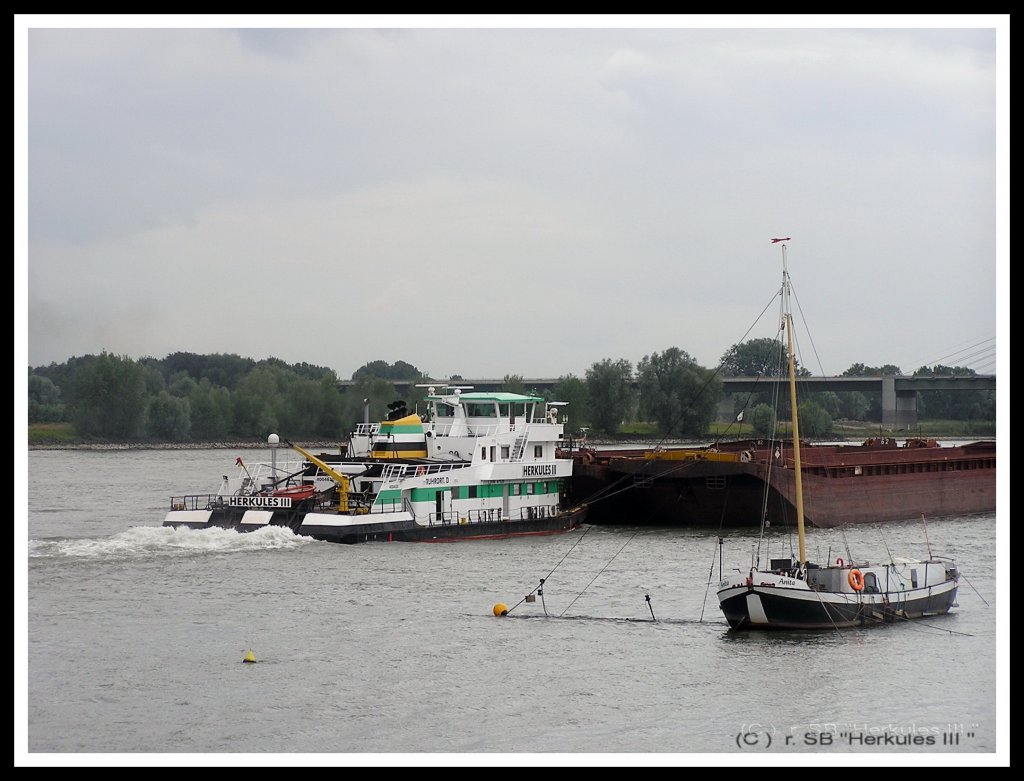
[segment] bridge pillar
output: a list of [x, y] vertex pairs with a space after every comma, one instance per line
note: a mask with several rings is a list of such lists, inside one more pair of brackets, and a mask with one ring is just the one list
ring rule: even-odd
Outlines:
[[733, 422], [735, 418], [733, 393], [723, 393], [718, 406], [717, 415], [718, 422], [723, 423]]
[[915, 428], [918, 424], [917, 409], [917, 395], [915, 391], [907, 390], [895, 391], [895, 376], [886, 376], [882, 378], [882, 423], [884, 427], [895, 430]]

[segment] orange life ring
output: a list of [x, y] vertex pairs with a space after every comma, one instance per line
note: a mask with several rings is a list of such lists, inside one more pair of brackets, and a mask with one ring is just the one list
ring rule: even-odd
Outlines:
[[863, 575], [859, 569], [852, 569], [849, 574], [848, 579], [850, 585], [853, 590], [859, 592], [863, 590], [864, 586], [864, 579]]

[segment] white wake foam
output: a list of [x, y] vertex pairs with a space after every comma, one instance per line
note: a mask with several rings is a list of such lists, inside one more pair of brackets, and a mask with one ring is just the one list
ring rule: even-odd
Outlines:
[[29, 557], [126, 558], [167, 555], [193, 555], [207, 553], [225, 554], [274, 549], [292, 549], [315, 542], [310, 538], [297, 535], [287, 528], [276, 526], [267, 526], [251, 532], [242, 533], [229, 529], [215, 528], [201, 529], [138, 526], [108, 537], [60, 540], [29, 540]]

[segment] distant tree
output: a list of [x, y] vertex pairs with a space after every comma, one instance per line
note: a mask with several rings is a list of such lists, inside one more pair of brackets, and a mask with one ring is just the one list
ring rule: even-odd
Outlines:
[[289, 370], [300, 378], [319, 382], [324, 376], [336, 377], [334, 370], [327, 368], [302, 362], [288, 366]]
[[731, 376], [753, 377], [757, 376], [774, 377], [785, 376], [788, 371], [785, 354], [785, 346], [778, 339], [764, 338], [757, 338], [733, 345], [722, 357], [720, 362], [722, 375]]
[[79, 367], [72, 382], [72, 417], [76, 430], [83, 436], [127, 441], [138, 435], [142, 428], [146, 403], [144, 371], [137, 363], [127, 357], [116, 356], [104, 353]]
[[770, 405], [761, 403], [755, 406], [750, 410], [749, 421], [755, 437], [764, 438], [770, 437], [774, 435], [775, 427], [775, 414], [773, 409]]
[[871, 377], [894, 376], [901, 376], [902, 372], [898, 366], [889, 364], [878, 367], [872, 367], [866, 366], [862, 363], [854, 363], [839, 376], [856, 377]]
[[596, 429], [611, 434], [616, 434], [632, 408], [635, 398], [631, 385], [633, 378], [633, 371], [631, 362], [625, 359], [615, 360], [605, 359], [592, 365], [586, 372], [586, 379], [591, 401], [591, 418]]
[[54, 405], [61, 403], [61, 393], [60, 388], [53, 383], [49, 378], [34, 374], [29, 376], [28, 381], [28, 399], [42, 405]]
[[178, 397], [187, 397], [198, 384], [196, 379], [184, 372], [175, 372], [169, 379], [166, 385], [167, 391], [172, 395]]
[[[279, 420], [280, 432], [290, 439], [300, 439], [313, 437], [321, 434], [320, 425], [325, 412], [325, 398], [321, 381], [293, 376], [275, 407], [275, 417]], [[331, 432], [336, 436], [338, 432]]]
[[331, 372], [322, 376], [319, 382], [320, 408], [320, 415], [317, 425], [318, 436], [338, 439], [345, 439], [351, 431], [344, 425], [344, 412], [345, 408], [344, 395], [340, 392], [336, 376]]
[[382, 360], [378, 360], [367, 363], [352, 373], [352, 381], [367, 378], [378, 378], [390, 380], [417, 380], [423, 376], [416, 367], [403, 361], [398, 361], [392, 364]]
[[192, 435], [196, 440], [206, 442], [219, 442], [225, 439], [232, 428], [232, 411], [231, 394], [226, 388], [213, 386], [209, 379], [203, 378], [189, 394], [191, 426]]
[[523, 376], [514, 374], [504, 376], [501, 391], [509, 393], [513, 393], [527, 395], [528, 392], [524, 384]]
[[[880, 421], [882, 417], [881, 395], [876, 393], [869, 395], [854, 391], [845, 391], [838, 394], [840, 403], [841, 416], [854, 420], [861, 420]], [[901, 376], [902, 372], [899, 367], [890, 364], [874, 367], [859, 363], [854, 363], [839, 376], [848, 377], [868, 377]]]
[[370, 378], [376, 378], [387, 379], [390, 372], [390, 364], [382, 360], [376, 360], [365, 364], [354, 371], [351, 377], [353, 381]]
[[214, 385], [234, 390], [238, 384], [257, 364], [254, 360], [233, 354], [197, 355], [193, 353], [178, 352], [167, 356], [163, 361], [165, 376], [169, 376], [178, 371], [183, 371], [197, 381], [205, 377]]
[[284, 369], [266, 363], [256, 367], [244, 377], [232, 394], [232, 402], [234, 431], [240, 438], [247, 439], [257, 438], [264, 439], [271, 433], [279, 433], [280, 425], [278, 415], [280, 400], [288, 384], [288, 374]]
[[823, 437], [832, 433], [832, 418], [821, 405], [813, 401], [806, 401], [798, 405], [800, 430], [801, 437]]
[[403, 361], [399, 360], [392, 364], [391, 369], [390, 379], [397, 380], [415, 380], [419, 379], [423, 376], [416, 367]]
[[640, 411], [643, 418], [657, 422], [661, 435], [699, 436], [706, 433], [710, 424], [714, 420], [721, 392], [721, 382], [715, 379], [712, 372], [698, 365], [689, 354], [675, 346], [662, 352], [644, 356], [637, 366]]
[[841, 402], [837, 393], [829, 391], [810, 394], [809, 400], [813, 401], [823, 408], [829, 415], [833, 419], [840, 417]]
[[66, 413], [65, 407], [61, 400], [61, 389], [51, 381], [48, 377], [32, 374], [28, 378], [28, 423], [57, 422], [64, 422]]
[[166, 387], [163, 363], [151, 357], [147, 357], [137, 361], [142, 370], [145, 382], [145, 390], [147, 397], [155, 396]]
[[[787, 377], [789, 372], [786, 345], [781, 339], [763, 338], [755, 338], [732, 346], [721, 358], [721, 373], [728, 376], [756, 377], [765, 379]], [[779, 414], [788, 416], [789, 404], [788, 393], [783, 393], [778, 395], [773, 383], [763, 382], [763, 390], [759, 389], [746, 394], [734, 394], [734, 412], [738, 412], [745, 408], [751, 408], [760, 404], [779, 404]], [[809, 376], [810, 372], [796, 361], [795, 366], [795, 376]], [[762, 382], [757, 382], [758, 388], [762, 387]]]
[[[933, 390], [917, 392], [917, 406], [919, 416], [933, 419], [952, 420], [996, 420], [996, 397], [994, 391], [978, 390]], [[923, 366], [913, 372], [914, 377], [958, 377], [977, 376], [975, 370], [965, 367], [947, 366], [939, 364], [931, 367]]]
[[[382, 378], [364, 376], [351, 386], [345, 395], [343, 419], [346, 433], [364, 421], [364, 414], [368, 414], [368, 422], [373, 423], [385, 420], [389, 412], [388, 405], [398, 399], [398, 395], [393, 384]], [[364, 410], [368, 404], [368, 413]]]
[[586, 427], [591, 426], [591, 407], [589, 390], [586, 382], [570, 373], [559, 378], [552, 393], [552, 400], [566, 402], [567, 406], [561, 408], [560, 415], [564, 422], [567, 417], [573, 428]]
[[868, 420], [871, 405], [867, 396], [861, 392], [855, 391], [845, 391], [836, 394], [839, 400], [839, 413], [837, 417], [860, 421]]
[[187, 440], [191, 433], [191, 420], [189, 399], [177, 397], [165, 390], [149, 399], [146, 412], [147, 432], [150, 438], [163, 442], [181, 442]]

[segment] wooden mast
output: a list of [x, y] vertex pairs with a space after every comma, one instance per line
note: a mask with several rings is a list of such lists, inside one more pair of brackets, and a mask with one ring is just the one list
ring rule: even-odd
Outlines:
[[794, 348], [792, 332], [792, 316], [789, 304], [790, 290], [788, 272], [786, 268], [786, 245], [782, 244], [783, 256], [784, 280], [783, 285], [784, 307], [784, 317], [787, 335], [788, 360], [794, 459], [797, 524], [799, 551], [799, 564], [802, 568], [806, 566], [807, 560], [805, 546], [805, 535], [800, 444], [796, 389]]

